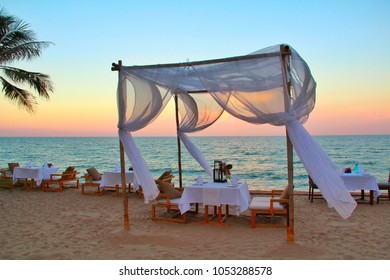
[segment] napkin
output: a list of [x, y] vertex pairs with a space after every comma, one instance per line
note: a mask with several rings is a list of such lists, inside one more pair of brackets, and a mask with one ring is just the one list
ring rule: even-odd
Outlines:
[[206, 205], [213, 205], [220, 206], [220, 188], [203, 188], [203, 204]]
[[238, 183], [238, 178], [235, 176], [234, 175], [231, 181], [232, 186], [233, 185], [237, 185]]
[[120, 166], [116, 165], [114, 169], [117, 173], [118, 172], [120, 171]]
[[198, 176], [196, 180], [196, 184], [198, 185], [202, 185], [203, 183], [203, 178], [200, 176]]
[[32, 162], [30, 161], [26, 163], [26, 167], [29, 168], [33, 167], [32, 166]]

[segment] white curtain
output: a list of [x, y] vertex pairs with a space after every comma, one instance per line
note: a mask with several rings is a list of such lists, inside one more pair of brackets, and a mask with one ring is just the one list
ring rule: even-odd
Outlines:
[[329, 207], [334, 207], [335, 209], [340, 215], [344, 219], [349, 217], [357, 205], [356, 201], [352, 198], [345, 186], [340, 176], [341, 171], [331, 160], [316, 141], [309, 134], [302, 125], [296, 120], [286, 122], [287, 131], [296, 152], [305, 168], [319, 188], [323, 197], [326, 199]]
[[[298, 155], [305, 166], [309, 174], [320, 188], [330, 207], [334, 207], [343, 218], [350, 216], [356, 205], [342, 181], [334, 165], [320, 146], [314, 142], [302, 125], [307, 119], [315, 104], [315, 92], [316, 84], [305, 61], [290, 47], [291, 54], [286, 62], [287, 71], [285, 76], [281, 58], [285, 45], [278, 45], [255, 52], [248, 56], [238, 57], [228, 59], [179, 64], [128, 67], [125, 80], [130, 82], [132, 86], [127, 86], [127, 91], [135, 93], [126, 96], [125, 92], [118, 98], [119, 106], [124, 104], [133, 105], [132, 114], [120, 117], [119, 128], [126, 131], [132, 131], [142, 128], [157, 117], [166, 103], [168, 93], [177, 94], [181, 101], [180, 108], [181, 121], [178, 133], [188, 150], [207, 171], [210, 167], [204, 159], [199, 150], [194, 146], [185, 133], [197, 131], [206, 128], [215, 122], [224, 110], [236, 117], [251, 123], [260, 124], [266, 123], [279, 126], [286, 125], [292, 142]], [[125, 91], [126, 86], [123, 80], [121, 87]], [[291, 98], [287, 93], [288, 83]], [[119, 107], [119, 111], [125, 111]]]
[[190, 94], [186, 92], [177, 92], [180, 101], [178, 105], [181, 118], [179, 126], [178, 135], [188, 151], [191, 155], [202, 167], [210, 177], [213, 177], [213, 172], [211, 166], [206, 160], [201, 152], [186, 134], [202, 130], [210, 126], [220, 117], [223, 112], [223, 110], [208, 92], [199, 92]]
[[154, 120], [158, 116], [165, 106], [171, 96], [166, 88], [162, 88], [146, 79], [143, 79], [132, 74], [132, 70], [123, 66], [119, 74], [119, 81], [117, 94], [118, 106], [118, 119], [119, 137], [124, 147], [124, 149], [131, 163], [139, 184], [142, 186], [145, 202], [148, 202], [156, 198], [159, 192], [152, 175], [148, 167], [136, 145], [132, 136], [131, 132], [138, 130], [144, 127]]

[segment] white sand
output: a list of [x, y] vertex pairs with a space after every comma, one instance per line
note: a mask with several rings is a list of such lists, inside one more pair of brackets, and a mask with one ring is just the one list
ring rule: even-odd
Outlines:
[[202, 215], [190, 217], [188, 224], [179, 224], [167, 222], [155, 222], [151, 220], [151, 206], [143, 203], [143, 199], [134, 193], [129, 195], [130, 220], [131, 226], [129, 231], [123, 230], [123, 218], [122, 197], [110, 192], [102, 196], [84, 195], [77, 189], [67, 189], [60, 193], [43, 192], [39, 190], [28, 191], [17, 188], [13, 191], [0, 188], [0, 259], [5, 260], [37, 259], [42, 260], [61, 259], [84, 260], [98, 259], [107, 260], [134, 259], [180, 259], [184, 260], [195, 259], [328, 259], [381, 259], [390, 260], [390, 202], [386, 201], [374, 205], [360, 204], [349, 219], [343, 220], [333, 209], [329, 209], [324, 200], [315, 200], [313, 204], [308, 201], [306, 196], [295, 196], [295, 244], [286, 244], [286, 228], [251, 228], [249, 212], [241, 216], [228, 218], [224, 226], [207, 225], [199, 223], [203, 219]]

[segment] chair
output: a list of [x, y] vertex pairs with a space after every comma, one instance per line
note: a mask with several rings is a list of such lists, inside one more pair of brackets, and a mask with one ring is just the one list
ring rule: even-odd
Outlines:
[[[102, 174], [94, 167], [91, 168], [85, 170], [88, 172], [82, 177], [85, 179], [85, 183], [81, 183], [82, 188], [81, 193], [84, 194], [91, 194], [102, 195], [104, 191], [100, 190], [100, 183], [102, 178]], [[94, 191], [86, 191], [87, 188], [97, 189]]]
[[[180, 213], [179, 204], [183, 188], [175, 188], [173, 183], [158, 179], [156, 182], [158, 185], [160, 193], [156, 199], [156, 201], [152, 203], [152, 221], [165, 221], [183, 223], [187, 223], [187, 212], [183, 214]], [[157, 216], [157, 208], [161, 208], [167, 211], [169, 216], [163, 215]], [[169, 174], [164, 176], [159, 176], [169, 181], [173, 178]], [[194, 210], [188, 212], [198, 213], [198, 205], [197, 203]], [[173, 211], [173, 215], [169, 213]]]
[[387, 190], [387, 195], [383, 194], [379, 195], [377, 198], [377, 204], [379, 204], [380, 199], [384, 199], [387, 198], [387, 200], [390, 200], [390, 171], [389, 173], [388, 182], [386, 183], [378, 183], [378, 186], [379, 190]]
[[18, 163], [8, 163], [8, 168], [6, 169], [1, 169], [1, 178], [4, 179], [13, 179], [13, 175], [14, 169], [15, 167], [19, 167], [21, 165]]
[[[288, 227], [289, 223], [289, 215], [288, 206], [289, 202], [288, 195], [288, 186], [283, 190], [271, 190], [271, 196], [254, 196], [251, 200], [249, 207], [251, 214], [251, 228], [260, 227]], [[286, 224], [278, 223], [266, 224], [256, 223], [256, 215], [262, 215], [274, 217], [275, 216], [282, 216], [286, 217]]]
[[19, 167], [21, 165], [18, 163], [8, 163], [8, 168], [2, 169], [0, 170], [1, 174], [1, 179], [6, 180], [8, 184], [0, 184], [0, 187], [8, 187], [12, 190], [14, 186], [13, 181], [13, 172], [15, 167]]
[[311, 203], [313, 203], [313, 199], [318, 199], [322, 198], [322, 195], [319, 193], [315, 194], [314, 191], [314, 190], [318, 190], [318, 187], [314, 182], [310, 176], [308, 176], [309, 182], [308, 180], [309, 190], [308, 199], [309, 199]]
[[[174, 188], [174, 182], [173, 184], [172, 180], [175, 176], [172, 174], [172, 170], [168, 170], [164, 172], [163, 172], [161, 176], [156, 180], [155, 181], [158, 186], [158, 181], [165, 182], [171, 184]], [[143, 192], [141, 184], [139, 187], [138, 194], [143, 197]]]
[[[50, 179], [44, 179], [42, 182], [42, 187], [43, 191], [56, 192], [62, 192], [66, 182], [67, 183], [72, 182], [76, 182], [76, 186], [67, 186], [70, 187], [79, 188], [79, 179], [76, 175], [80, 173], [78, 172], [77, 172], [74, 167], [70, 166], [61, 174], [52, 174], [50, 175]], [[58, 187], [56, 188], [52, 188], [52, 185], [58, 185]]]
[[169, 183], [172, 183], [172, 180], [175, 176], [172, 174], [172, 170], [168, 170], [163, 173], [162, 174], [156, 181], [161, 181]]

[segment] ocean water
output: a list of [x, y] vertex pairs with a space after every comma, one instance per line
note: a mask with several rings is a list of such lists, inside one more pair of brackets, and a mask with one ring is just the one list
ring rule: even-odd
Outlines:
[[[119, 142], [118, 137], [0, 137], [0, 168], [6, 168], [8, 162], [18, 162], [23, 165], [30, 160], [36, 167], [48, 162], [60, 167], [61, 172], [68, 166], [73, 165], [82, 174], [86, 172], [87, 168], [94, 166], [100, 171], [109, 170], [120, 164], [119, 153]], [[214, 160], [221, 160], [233, 165], [232, 174], [243, 180], [247, 181], [250, 189], [270, 189], [281, 188], [287, 184], [286, 138], [282, 136], [273, 137], [191, 137], [193, 141], [203, 153], [212, 166]], [[390, 169], [390, 135], [368, 135], [366, 136], [320, 136], [314, 137], [337, 165], [343, 168], [348, 166], [353, 167], [356, 162], [364, 167], [367, 172], [376, 176], [378, 182], [387, 180]], [[156, 179], [165, 170], [172, 169], [175, 176], [174, 182], [178, 184], [178, 170], [177, 141], [176, 137], [136, 137], [135, 140], [153, 175]], [[183, 185], [191, 184], [198, 175], [203, 176], [205, 181], [211, 180], [197, 163], [188, 153], [182, 144]], [[307, 174], [297, 155], [294, 152], [294, 184], [297, 189], [307, 190]], [[125, 165], [130, 166], [127, 159]]]

